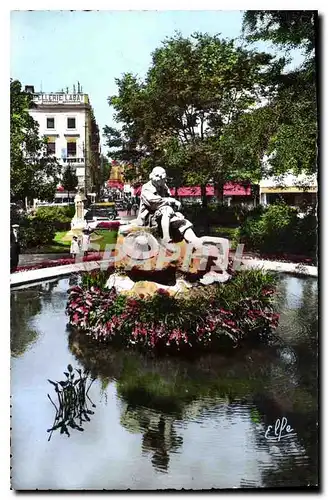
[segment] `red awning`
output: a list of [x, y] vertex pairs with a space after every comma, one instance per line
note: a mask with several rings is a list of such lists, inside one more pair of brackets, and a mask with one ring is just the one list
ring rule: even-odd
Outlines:
[[[224, 196], [247, 196], [251, 195], [251, 186], [235, 183], [226, 183], [224, 186]], [[193, 187], [182, 187], [178, 188], [177, 196], [182, 197], [201, 197], [201, 190], [200, 186], [195, 186]], [[214, 186], [207, 185], [206, 190], [206, 196], [215, 196], [215, 191]], [[135, 195], [140, 195], [141, 191], [141, 185], [135, 189]], [[175, 196], [175, 188], [171, 188], [170, 191], [172, 196]]]
[[[192, 187], [184, 187], [178, 188], [178, 191], [177, 196], [182, 197], [191, 197], [195, 196], [200, 197], [201, 195], [201, 190], [200, 186], [196, 186]], [[206, 186], [206, 195], [209, 196], [214, 196], [214, 187], [212, 186]], [[172, 195], [175, 195], [175, 189], [170, 189]]]
[[63, 192], [64, 191], [65, 191], [64, 187], [60, 185], [60, 186], [57, 187], [57, 191]]
[[250, 196], [251, 194], [251, 185], [249, 184], [242, 184], [230, 182], [231, 183], [226, 183], [224, 186], [224, 196]]
[[110, 188], [123, 189], [124, 186], [122, 182], [115, 180], [108, 180], [107, 182], [107, 186]]

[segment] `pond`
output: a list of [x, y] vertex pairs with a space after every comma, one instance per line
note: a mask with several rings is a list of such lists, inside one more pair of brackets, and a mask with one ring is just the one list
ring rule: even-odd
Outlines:
[[[314, 486], [318, 484], [318, 362], [317, 310], [318, 294], [316, 279], [281, 275], [277, 300], [281, 316], [278, 334], [282, 341], [276, 345], [235, 351], [230, 355], [205, 355], [195, 362], [169, 358], [154, 359], [131, 352], [96, 347], [80, 335], [68, 329], [65, 311], [68, 288], [77, 281], [74, 276], [11, 291], [11, 386], [12, 420], [11, 443], [12, 487], [17, 490], [51, 489], [86, 490], [117, 490], [241, 488], [264, 488]], [[47, 432], [53, 426], [56, 410], [49, 397], [58, 408], [56, 389], [49, 381], [65, 381], [68, 364], [72, 366], [77, 381], [79, 369], [88, 371], [90, 388], [84, 406], [89, 412], [86, 421], [81, 423], [84, 432], [71, 428], [69, 437], [58, 430]], [[279, 440], [278, 419], [285, 427]]]

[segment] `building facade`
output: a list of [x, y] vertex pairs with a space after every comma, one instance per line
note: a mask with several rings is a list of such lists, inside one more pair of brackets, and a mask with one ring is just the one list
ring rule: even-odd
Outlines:
[[[82, 190], [85, 195], [90, 195], [98, 192], [100, 184], [100, 144], [99, 129], [94, 117], [94, 113], [87, 94], [82, 93], [78, 84], [78, 92], [35, 93], [33, 87], [25, 87], [25, 90], [33, 93], [34, 108], [30, 109], [30, 114], [39, 125], [39, 134], [47, 138], [47, 145], [48, 153], [55, 156], [63, 171], [69, 166], [76, 173], [78, 180], [78, 190]], [[58, 197], [63, 195], [61, 186], [58, 186]]]
[[291, 174], [287, 174], [280, 178], [270, 177], [260, 181], [260, 203], [263, 205], [268, 205], [280, 200], [282, 200], [288, 204], [295, 207], [300, 207], [304, 204], [311, 205], [315, 205], [317, 200], [317, 181], [316, 176], [309, 176], [303, 175], [295, 176]]

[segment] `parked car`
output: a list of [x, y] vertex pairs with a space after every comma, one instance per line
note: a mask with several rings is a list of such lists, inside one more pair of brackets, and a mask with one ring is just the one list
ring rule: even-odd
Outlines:
[[105, 220], [114, 220], [118, 217], [118, 213], [116, 208], [115, 203], [105, 202], [103, 203], [96, 203], [91, 205], [85, 215], [85, 220], [88, 222]]
[[127, 210], [128, 202], [129, 201], [125, 199], [123, 200], [117, 200], [116, 203], [116, 207], [118, 210], [125, 211]]

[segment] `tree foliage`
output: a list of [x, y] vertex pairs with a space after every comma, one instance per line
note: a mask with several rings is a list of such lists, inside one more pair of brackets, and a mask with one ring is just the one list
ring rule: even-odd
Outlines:
[[266, 109], [272, 112], [267, 114], [267, 119], [262, 120], [259, 124], [268, 138], [267, 150], [272, 168], [270, 173], [279, 175], [290, 171], [296, 174], [303, 173], [314, 173], [317, 169], [317, 104], [316, 81], [315, 44], [317, 17], [316, 13], [312, 11], [247, 11], [244, 16], [243, 29], [247, 41], [255, 41], [262, 40], [271, 42], [287, 52], [294, 48], [301, 49], [305, 57], [304, 62], [298, 67], [290, 70], [286, 67], [275, 75], [271, 75], [271, 82], [275, 89], [270, 105]]
[[108, 181], [111, 171], [111, 165], [108, 159], [103, 154], [101, 157], [101, 184], [103, 184]]
[[[150, 169], [156, 165], [164, 165], [172, 186], [201, 185], [204, 199], [205, 185], [211, 181], [222, 187], [226, 181], [248, 181], [256, 183], [265, 175], [279, 175], [287, 172], [300, 173], [316, 172], [317, 132], [316, 76], [314, 55], [316, 18], [314, 12], [266, 11], [246, 11], [242, 30], [248, 43], [260, 40], [270, 41], [286, 52], [280, 57], [238, 46], [235, 41], [198, 33], [186, 39], [179, 34], [167, 39], [154, 51], [149, 69], [144, 79], [128, 73], [117, 79], [118, 94], [109, 97], [109, 104], [114, 108], [116, 121], [121, 124], [121, 130], [106, 126], [104, 131], [110, 156], [131, 165], [125, 174], [128, 180], [146, 181]], [[302, 48], [306, 59], [300, 67], [289, 70], [287, 66], [290, 48]], [[270, 172], [262, 160], [267, 156], [270, 160]]]
[[78, 184], [78, 179], [76, 174], [72, 169], [70, 165], [68, 165], [64, 171], [62, 178], [61, 183], [65, 190], [69, 192], [71, 192], [75, 190]]
[[31, 94], [22, 91], [21, 83], [17, 80], [11, 80], [10, 85], [10, 155], [11, 165], [10, 169], [11, 179], [11, 184], [10, 189], [12, 201], [24, 201], [26, 197], [30, 199], [37, 198], [43, 200], [52, 200], [54, 196], [59, 179], [60, 168], [57, 163], [54, 157], [47, 155], [46, 139], [40, 138], [38, 132], [38, 123], [30, 116], [29, 111], [33, 105]]
[[246, 161], [231, 161], [234, 149], [227, 155], [226, 150], [232, 131], [231, 126], [239, 120], [246, 111], [252, 111], [265, 91], [266, 80], [264, 71], [273, 57], [267, 54], [248, 50], [236, 46], [235, 42], [206, 34], [195, 33], [189, 38], [184, 38], [179, 34], [165, 40], [159, 48], [154, 51], [150, 67], [144, 81], [131, 74], [124, 74], [121, 78], [116, 80], [118, 91], [117, 95], [109, 97], [109, 103], [116, 111], [115, 119], [122, 124], [121, 132], [107, 126], [104, 131], [109, 148], [116, 148], [110, 155], [138, 166], [138, 173], [142, 178], [155, 164], [164, 164], [175, 185], [187, 184], [204, 186], [210, 181], [223, 183], [229, 179], [258, 177], [259, 163], [254, 162], [255, 155], [249, 148], [243, 152], [250, 155]]
[[318, 14], [314, 11], [278, 11], [267, 11], [263, 10], [259, 11], [254, 10], [245, 12], [243, 23], [243, 31], [249, 41], [256, 41], [263, 40], [271, 42], [277, 45], [286, 47], [288, 49], [302, 47], [309, 55], [315, 49], [315, 28]]

